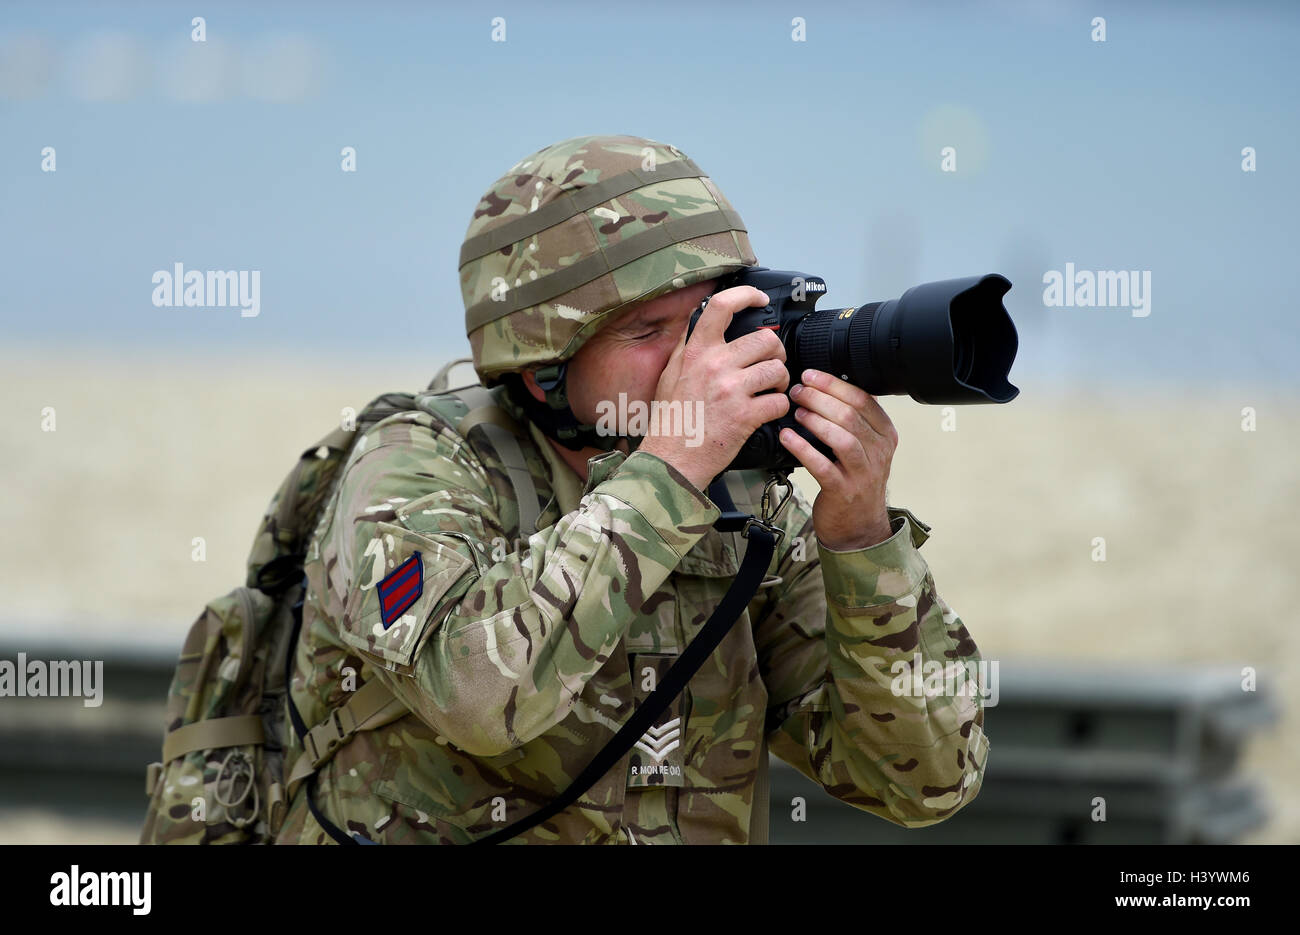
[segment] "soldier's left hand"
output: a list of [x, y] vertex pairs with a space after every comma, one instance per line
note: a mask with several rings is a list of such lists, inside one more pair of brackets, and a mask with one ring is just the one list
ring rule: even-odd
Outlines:
[[802, 382], [789, 389], [797, 421], [833, 451], [837, 461], [829, 460], [795, 432], [784, 428], [780, 434], [781, 442], [821, 485], [814, 504], [813, 523], [819, 542], [831, 550], [846, 551], [867, 547], [884, 541], [892, 534], [886, 507], [886, 483], [898, 439], [897, 430], [874, 396], [825, 372], [809, 369], [802, 373]]

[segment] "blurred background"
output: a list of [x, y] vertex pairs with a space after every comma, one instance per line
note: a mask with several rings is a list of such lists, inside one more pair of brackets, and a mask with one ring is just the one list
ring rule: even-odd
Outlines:
[[[0, 697], [0, 841], [135, 841], [145, 805], [143, 768], [160, 744], [162, 694], [185, 632], [206, 601], [238, 585], [261, 511], [300, 451], [382, 391], [422, 389], [440, 364], [468, 353], [456, 269], [459, 246], [480, 194], [508, 167], [544, 145], [576, 135], [624, 132], [674, 143], [710, 173], [746, 221], [760, 263], [825, 276], [828, 308], [890, 298], [920, 282], [997, 271], [1015, 284], [1005, 300], [1020, 332], [1013, 404], [941, 410], [898, 396], [881, 400], [901, 433], [889, 495], [934, 528], [922, 554], [987, 659], [999, 661], [1000, 701], [985, 713], [992, 754], [983, 794], [948, 823], [908, 834], [825, 798], [798, 775], [775, 771], [772, 840], [1299, 842], [1300, 633], [1297, 327], [1289, 286], [1296, 250], [1300, 9], [1291, 4], [1003, 2], [839, 4], [789, 0], [744, 5], [499, 2], [467, 12], [414, 3], [210, 4], [203, 9], [144, 3], [7, 3], [0, 10], [0, 465], [0, 657], [106, 659], [106, 703]], [[184, 269], [260, 271], [259, 311], [155, 306], [154, 272]], [[1059, 307], [1045, 300], [1045, 274], [1075, 270], [1149, 272], [1147, 307]]]

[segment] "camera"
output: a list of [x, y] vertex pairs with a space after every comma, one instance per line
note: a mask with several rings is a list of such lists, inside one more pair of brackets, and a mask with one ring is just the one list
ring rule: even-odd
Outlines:
[[[920, 403], [942, 405], [1010, 402], [1020, 391], [1006, 379], [1018, 347], [1017, 331], [1001, 299], [1011, 288], [1010, 281], [998, 273], [919, 284], [905, 291], [900, 298], [850, 307], [818, 310], [814, 306], [828, 291], [823, 278], [793, 271], [751, 267], [718, 279], [717, 291], [746, 284], [767, 293], [771, 303], [761, 308], [747, 308], [736, 312], [724, 336], [728, 342], [761, 328], [775, 331], [785, 348], [791, 385], [799, 381], [803, 370], [813, 368], [836, 376], [874, 395], [908, 395]], [[793, 401], [788, 415], [763, 425], [749, 438], [727, 470], [752, 468], [787, 470], [800, 465], [779, 441], [780, 430], [789, 426], [834, 461], [834, 453], [794, 419]], [[692, 332], [703, 306], [690, 317]]]

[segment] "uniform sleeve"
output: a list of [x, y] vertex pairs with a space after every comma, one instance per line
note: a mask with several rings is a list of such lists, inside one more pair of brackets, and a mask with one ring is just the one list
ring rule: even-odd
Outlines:
[[783, 556], [777, 572], [782, 578], [755, 627], [760, 669], [769, 691], [767, 731], [771, 751], [843, 801], [905, 827], [921, 827], [943, 820], [976, 796], [981, 785], [988, 748], [984, 734], [978, 649], [961, 620], [938, 595], [927, 564], [917, 550], [929, 528], [914, 526], [910, 512], [890, 508], [893, 535], [882, 543], [856, 551], [836, 552], [817, 545], [810, 518]]
[[349, 468], [341, 485], [334, 531], [341, 566], [337, 578], [347, 593], [342, 638], [372, 661], [378, 676], [415, 714], [453, 744], [472, 755], [496, 756], [529, 742], [566, 717], [586, 684], [607, 661], [646, 597], [654, 592], [717, 518], [718, 509], [665, 461], [647, 453], [632, 453], [613, 474], [592, 489], [575, 511], [527, 539], [507, 542], [485, 467], [450, 433], [410, 432], [410, 440], [365, 452]]

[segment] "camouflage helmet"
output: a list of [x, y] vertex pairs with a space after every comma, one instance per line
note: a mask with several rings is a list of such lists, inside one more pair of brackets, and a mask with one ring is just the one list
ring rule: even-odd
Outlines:
[[523, 159], [492, 185], [475, 210], [460, 255], [460, 280], [475, 369], [485, 386], [495, 385], [502, 375], [568, 360], [611, 316], [633, 304], [756, 264], [743, 221], [706, 173], [674, 146], [635, 136], [585, 136], [553, 144]]

